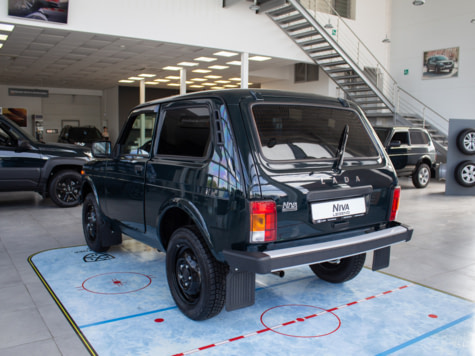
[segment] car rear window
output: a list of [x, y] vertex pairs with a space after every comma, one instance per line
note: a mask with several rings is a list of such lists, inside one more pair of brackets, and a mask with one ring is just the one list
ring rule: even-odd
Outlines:
[[346, 125], [350, 127], [345, 153], [345, 159], [357, 158], [357, 159], [374, 157], [378, 156], [378, 152], [373, 142], [362, 122], [360, 117], [354, 110], [314, 106], [310, 105], [257, 104], [252, 107], [252, 111], [259, 136], [263, 155], [266, 159], [276, 161], [305, 160], [334, 159], [337, 153], [342, 135]]

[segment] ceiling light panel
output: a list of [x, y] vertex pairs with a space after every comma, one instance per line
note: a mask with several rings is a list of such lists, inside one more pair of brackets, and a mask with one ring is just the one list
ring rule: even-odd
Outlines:
[[207, 67], [210, 69], [223, 70], [229, 68], [229, 66], [219, 65], [215, 65]]
[[190, 67], [197, 66], [200, 64], [193, 62], [185, 62], [187, 61], [178, 63], [178, 65], [183, 66]]
[[232, 57], [237, 55], [239, 54], [235, 52], [223, 51], [218, 51], [220, 52], [213, 53], [213, 55], [227, 57]]
[[182, 69], [181, 67], [173, 66], [168, 66], [161, 68], [164, 70], [168, 70], [177, 71]]
[[194, 60], [197, 61], [208, 62], [212, 62], [217, 60], [217, 58], [207, 57], [202, 56], [202, 57], [195, 58]]
[[15, 26], [10, 24], [0, 23], [0, 31], [5, 31], [9, 32], [13, 31], [13, 30]]
[[196, 69], [191, 72], [198, 73], [208, 73], [212, 72], [211, 70], [207, 69]]
[[271, 57], [259, 56], [253, 56], [248, 58], [250, 59], [248, 60], [257, 61], [266, 61], [272, 59]]

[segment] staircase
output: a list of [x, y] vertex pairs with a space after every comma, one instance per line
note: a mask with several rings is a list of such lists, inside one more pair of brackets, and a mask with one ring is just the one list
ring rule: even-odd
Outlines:
[[[337, 22], [336, 27], [331, 24], [329, 14], [322, 13], [317, 10], [315, 0], [288, 0], [265, 12], [267, 15], [335, 82], [344, 93], [347, 98], [357, 103], [362, 109], [371, 122], [376, 123], [388, 122], [400, 125], [424, 127], [430, 131], [439, 148], [446, 151], [447, 144], [448, 120], [428, 107], [399, 87], [389, 73], [336, 12], [333, 8], [333, 20]], [[262, 6], [267, 1], [261, 1]]]

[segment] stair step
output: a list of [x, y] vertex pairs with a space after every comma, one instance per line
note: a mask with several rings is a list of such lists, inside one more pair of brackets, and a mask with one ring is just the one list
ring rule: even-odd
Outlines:
[[385, 106], [361, 106], [361, 109], [366, 112], [367, 111], [384, 110], [390, 110], [386, 107], [388, 106], [383, 105]]
[[317, 45], [323, 43], [327, 42], [326, 41], [323, 37], [317, 37], [319, 38], [314, 38], [307, 40], [299, 42], [297, 42], [300, 47], [304, 47], [308, 46]]
[[326, 59], [335, 58], [341, 57], [340, 54], [336, 53], [331, 53], [333, 54], [329, 54], [320, 56], [311, 56], [313, 59], [317, 61]]
[[345, 82], [341, 83], [339, 82], [338, 84], [343, 87], [343, 86], [347, 87], [362, 86], [366, 86], [367, 88], [367, 84], [363, 81], [357, 81], [355, 82]]
[[376, 98], [376, 100], [363, 100], [363, 101], [360, 99], [369, 99], [367, 98], [353, 98], [353, 99], [357, 104], [361, 106], [368, 105], [379, 104], [383, 104], [383, 102], [377, 97], [369, 97], [372, 98]]
[[289, 36], [290, 36], [296, 40], [314, 36], [319, 35], [321, 34], [314, 28], [312, 28], [307, 31], [296, 33], [289, 34]]
[[322, 46], [318, 47], [307, 49], [304, 51], [310, 54], [313, 54], [328, 51], [333, 50], [333, 47], [331, 46]]
[[[311, 25], [308, 21], [304, 21], [293, 25], [285, 26], [287, 27], [282, 27], [285, 31], [289, 32], [293, 32], [305, 29], [311, 27]], [[312, 28], [313, 30], [313, 27]]]
[[[333, 61], [325, 63], [321, 63], [320, 66], [323, 67], [332, 67], [344, 65], [348, 65], [346, 61], [342, 60], [340, 61]], [[351, 67], [347, 66], [349, 67], [340, 67], [336, 69], [347, 70], [351, 70]], [[358, 77], [357, 75], [354, 77]], [[336, 79], [338, 78], [333, 78]]]
[[301, 14], [297, 12], [296, 14], [290, 15], [285, 17], [281, 17], [277, 19], [275, 19], [276, 22], [282, 25], [288, 24], [292, 22], [294, 22], [300, 20], [304, 18]]
[[[326, 71], [331, 74], [334, 73], [338, 74], [339, 73], [350, 72], [354, 72], [352, 68], [350, 67], [349, 69], [343, 68], [337, 68]], [[359, 78], [359, 75], [357, 74], [347, 74], [338, 76], [336, 75], [332, 76], [333, 79], [342, 79]]]
[[295, 9], [293, 6], [289, 5], [285, 5], [285, 6], [275, 9], [269, 11], [266, 13], [272, 17], [278, 17], [283, 15], [288, 14], [296, 10]]

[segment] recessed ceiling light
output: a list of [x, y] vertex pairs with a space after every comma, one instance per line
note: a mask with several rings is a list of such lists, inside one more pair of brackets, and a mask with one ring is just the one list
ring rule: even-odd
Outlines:
[[231, 82], [228, 80], [217, 80], [216, 83], [222, 84], [226, 84]]
[[236, 61], [231, 61], [226, 63], [226, 64], [231, 65], [239, 66], [241, 65], [241, 61], [234, 60]]
[[236, 55], [239, 53], [234, 52], [224, 51], [220, 51], [212, 54], [218, 56], [231, 57]]
[[151, 78], [157, 76], [154, 74], [150, 74], [142, 73], [144, 74], [139, 74], [139, 77]]
[[162, 68], [164, 70], [171, 70], [175, 71], [183, 69], [181, 67], [171, 66], [167, 66]]
[[213, 86], [215, 87], [211, 87], [211, 89], [218, 90], [224, 89], [224, 87], [218, 86]]
[[227, 84], [223, 86], [226, 88], [237, 88], [238, 86], [239, 85], [231, 84]]
[[163, 82], [163, 83], [171, 81], [168, 79], [156, 79], [153, 81], [158, 82]]
[[213, 69], [220, 70], [221, 70], [229, 68], [229, 66], [219, 65], [214, 65], [207, 68]]
[[236, 81], [240, 82], [241, 80], [241, 78], [235, 77], [231, 78], [228, 79], [232, 81]]
[[256, 61], [266, 61], [271, 59], [271, 57], [261, 56], [252, 56], [254, 57], [249, 57], [249, 60]]
[[198, 63], [192, 62], [185, 62], [187, 61], [178, 63], [178, 65], [183, 66], [191, 67], [196, 66], [198, 66]]
[[167, 76], [166, 79], [171, 79], [175, 80], [180, 79], [180, 76]]
[[122, 83], [134, 83], [134, 80], [120, 80], [117, 82]]
[[0, 34], [0, 41], [6, 41], [8, 39], [8, 35], [2, 34]]
[[207, 57], [199, 57], [194, 59], [195, 61], [212, 62], [217, 60], [217, 58]]
[[202, 85], [198, 85], [194, 84], [196, 85], [190, 85], [190, 88], [204, 88], [204, 86]]
[[136, 77], [132, 76], [134, 77], [129, 77], [128, 80], [142, 80], [145, 78], [141, 77]]
[[4, 47], [3, 46], [3, 43], [0, 43], [0, 48]]
[[196, 69], [191, 72], [200, 73], [208, 73], [212, 71], [208, 69]]
[[170, 86], [180, 86], [180, 84], [176, 83], [170, 83], [166, 85]]
[[9, 32], [13, 31], [13, 30], [15, 26], [10, 24], [8, 24], [0, 23], [0, 29], [1, 31], [5, 31]]
[[207, 83], [202, 83], [202, 85], [207, 86], [215, 86], [215, 83], [205, 82]]
[[208, 75], [204, 77], [206, 78], [213, 79], [217, 79], [222, 78], [222, 76], [216, 75]]
[[206, 79], [204, 78], [192, 78], [191, 81], [198, 81], [199, 82], [206, 81]]
[[158, 85], [159, 83], [154, 81], [150, 82], [151, 81], [147, 81], [146, 83], [145, 81], [145, 84], [150, 85]]

